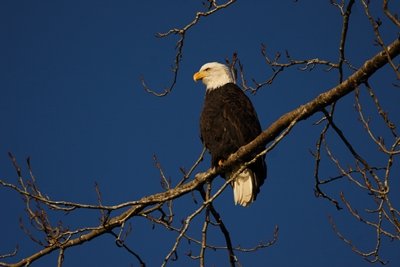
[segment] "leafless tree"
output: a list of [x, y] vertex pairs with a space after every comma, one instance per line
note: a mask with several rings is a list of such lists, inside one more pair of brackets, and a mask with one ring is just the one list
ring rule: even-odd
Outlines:
[[[13, 154], [9, 155], [18, 177], [18, 183], [10, 183], [0, 179], [1, 186], [12, 190], [22, 197], [30, 225], [20, 223], [27, 236], [43, 248], [25, 258], [18, 257], [18, 248], [10, 248], [10, 252], [0, 256], [0, 266], [26, 266], [53, 252], [58, 252], [58, 266], [62, 266], [65, 251], [106, 234], [112, 235], [117, 245], [133, 255], [141, 266], [146, 266], [145, 262], [125, 241], [131, 230], [130, 222], [133, 217], [142, 217], [154, 224], [176, 233], [176, 240], [162, 262], [162, 267], [178, 257], [178, 248], [184, 239], [198, 248], [198, 253], [189, 253], [189, 257], [198, 261], [200, 266], [205, 266], [207, 250], [222, 250], [227, 252], [227, 262], [232, 266], [240, 265], [237, 254], [267, 248], [274, 244], [278, 237], [278, 226], [271, 230], [271, 239], [248, 248], [234, 246], [227, 227], [213, 202], [230, 183], [228, 179], [220, 188], [213, 188], [213, 179], [224, 170], [235, 164], [260, 147], [265, 147], [264, 151], [247, 163], [243, 167], [274, 149], [279, 149], [279, 144], [297, 124], [315, 114], [321, 114], [321, 119], [315, 124], [322, 129], [312, 152], [315, 162], [314, 176], [315, 182], [315, 195], [330, 202], [338, 209], [343, 209], [362, 224], [367, 225], [375, 234], [375, 248], [365, 252], [347, 236], [342, 233], [332, 217], [330, 221], [336, 235], [355, 252], [368, 261], [385, 263], [381, 256], [381, 242], [385, 238], [398, 242], [400, 238], [400, 210], [392, 200], [392, 196], [400, 193], [398, 188], [392, 187], [392, 178], [399, 175], [391, 171], [400, 154], [400, 139], [396, 127], [398, 122], [392, 121], [378, 97], [372, 78], [383, 66], [393, 74], [393, 87], [398, 89], [400, 74], [397, 56], [400, 52], [399, 34], [390, 43], [384, 43], [380, 30], [389, 23], [400, 29], [400, 21], [397, 14], [391, 9], [389, 0], [382, 0], [381, 10], [371, 12], [369, 0], [358, 1], [375, 34], [375, 44], [380, 51], [357, 67], [352, 64], [350, 55], [346, 54], [346, 45], [349, 39], [348, 32], [355, 0], [331, 1], [332, 6], [342, 18], [342, 28], [336, 61], [318, 58], [306, 59], [295, 59], [289, 53], [270, 55], [266, 45], [261, 45], [261, 55], [272, 74], [260, 82], [254, 79], [249, 83], [245, 74], [245, 68], [236, 54], [227, 61], [243, 89], [254, 93], [270, 85], [288, 69], [295, 68], [299, 71], [319, 70], [337, 73], [337, 85], [325, 90], [312, 100], [282, 115], [250, 143], [242, 147], [218, 168], [212, 168], [202, 173], [196, 173], [196, 168], [202, 159], [204, 151], [188, 171], [182, 169], [182, 179], [175, 186], [166, 176], [160, 162], [155, 156], [154, 161], [161, 176], [163, 191], [140, 199], [113, 205], [103, 204], [100, 188], [96, 187], [97, 205], [55, 200], [50, 198], [38, 187], [29, 159], [26, 163], [27, 176]], [[146, 91], [159, 97], [170, 94], [178, 81], [180, 63], [183, 59], [185, 36], [203, 19], [221, 12], [227, 12], [235, 0], [230, 0], [220, 3], [215, 0], [207, 0], [202, 11], [197, 12], [192, 20], [183, 27], [171, 29], [157, 36], [161, 38], [178, 37], [171, 85], [159, 91], [150, 88], [143, 77], [142, 84]], [[353, 94], [355, 110], [371, 144], [376, 146], [379, 162], [375, 162], [359, 152], [356, 146], [350, 142], [335, 115], [337, 101], [349, 94]], [[52, 213], [71, 214], [78, 210], [97, 210], [101, 215], [99, 223], [94, 226], [82, 226], [72, 230], [66, 227], [62, 221], [54, 222]], [[343, 191], [336, 194], [329, 190], [329, 186], [341, 180], [348, 180], [355, 189], [369, 194], [364, 206], [354, 206]], [[196, 191], [202, 199], [196, 209], [181, 221], [176, 221], [174, 211], [175, 200]], [[207, 238], [210, 227], [218, 228], [225, 240], [225, 246], [213, 245]], [[199, 238], [189, 235], [188, 230], [194, 218], [204, 217]], [[337, 168], [337, 174], [325, 174], [321, 162], [329, 162]], [[371, 121], [368, 117], [371, 112], [378, 113], [381, 122]], [[339, 139], [343, 146], [339, 148], [331, 146], [331, 139]], [[378, 132], [374, 125], [382, 122], [387, 133]], [[384, 22], [374, 14], [379, 12], [384, 16]], [[346, 158], [342, 158], [343, 153], [347, 154]], [[369, 99], [371, 104], [364, 103]]]

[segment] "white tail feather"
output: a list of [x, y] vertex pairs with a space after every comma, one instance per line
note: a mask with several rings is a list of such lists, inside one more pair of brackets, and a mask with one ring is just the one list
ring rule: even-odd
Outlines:
[[246, 169], [236, 176], [233, 182], [233, 187], [234, 199], [235, 205], [239, 204], [245, 207], [252, 203], [254, 199], [253, 194], [253, 173], [250, 169]]

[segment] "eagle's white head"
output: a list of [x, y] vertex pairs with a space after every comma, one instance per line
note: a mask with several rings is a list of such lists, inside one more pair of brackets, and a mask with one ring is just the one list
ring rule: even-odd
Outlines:
[[211, 62], [203, 65], [198, 72], [195, 73], [193, 77], [194, 81], [202, 80], [205, 85], [207, 90], [212, 90], [222, 86], [228, 83], [232, 83], [235, 82], [229, 69], [226, 65], [216, 62]]

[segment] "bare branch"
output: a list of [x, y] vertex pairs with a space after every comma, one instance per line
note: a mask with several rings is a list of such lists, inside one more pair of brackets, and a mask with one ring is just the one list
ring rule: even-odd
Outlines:
[[120, 240], [120, 235], [115, 234], [113, 231], [108, 232], [117, 239], [115, 241], [117, 246], [123, 248], [135, 257], [139, 262], [141, 267], [145, 267], [146, 265], [144, 261], [142, 260], [140, 256], [125, 244], [125, 240], [121, 239]]
[[334, 68], [338, 68], [339, 65], [326, 60], [322, 60], [318, 58], [302, 60], [298, 60], [292, 59], [287, 50], [286, 53], [287, 62], [283, 63], [279, 62], [281, 55], [280, 53], [276, 53], [274, 58], [272, 59], [268, 56], [265, 44], [261, 44], [261, 53], [264, 58], [265, 62], [271, 69], [273, 73], [269, 78], [262, 82], [257, 82], [254, 78], [252, 80], [256, 87], [252, 87], [248, 85], [244, 76], [243, 66], [240, 62], [240, 60], [238, 60], [242, 85], [244, 91], [249, 91], [254, 93], [261, 88], [267, 85], [271, 85], [278, 75], [286, 69], [297, 65], [299, 70], [304, 71], [308, 70], [310, 71], [314, 69], [318, 65], [323, 65], [328, 67], [327, 69], [328, 71]]
[[365, 13], [370, 22], [372, 26], [379, 45], [385, 50], [389, 65], [392, 67], [397, 76], [397, 79], [400, 79], [400, 74], [399, 69], [394, 63], [387, 50], [387, 46], [385, 45], [383, 40], [379, 31], [380, 24], [379, 21], [375, 20], [370, 13], [369, 6], [369, 2], [365, 1], [367, 0], [363, 0], [361, 1], [364, 7]]
[[319, 138], [316, 144], [316, 152], [311, 154], [314, 156], [315, 160], [314, 174], [315, 182], [314, 193], [316, 197], [321, 197], [326, 199], [335, 205], [336, 209], [338, 210], [342, 209], [339, 204], [337, 200], [322, 191], [320, 185], [325, 184], [340, 178], [344, 177], [344, 175], [339, 176], [336, 178], [332, 178], [327, 181], [321, 181], [319, 174], [321, 157], [321, 144], [323, 143], [327, 149], [327, 147], [325, 139], [325, 135], [330, 125], [330, 123], [328, 123], [324, 128], [321, 133]]
[[390, 11], [388, 7], [389, 1], [390, 0], [383, 0], [383, 8], [384, 12], [389, 19], [398, 27], [400, 28], [400, 22], [397, 16], [398, 15], [394, 16]]
[[[365, 129], [373, 141], [384, 153], [389, 154], [394, 154], [392, 155], [400, 154], [400, 150], [395, 150], [389, 151], [386, 147], [384, 142], [383, 139], [379, 138], [379, 139], [375, 136], [370, 127], [369, 123], [364, 116], [363, 113], [361, 105], [359, 101], [359, 91], [358, 88], [355, 92], [356, 106], [360, 119]], [[394, 125], [388, 121], [387, 115], [382, 115], [384, 120], [386, 124], [392, 131], [393, 134], [393, 127], [390, 125]], [[367, 83], [367, 87], [368, 87], [370, 92], [372, 92], [371, 88]], [[400, 142], [399, 138], [398, 137], [396, 143]], [[381, 115], [383, 111], [381, 111], [380, 113]], [[397, 145], [393, 146], [397, 148]]]
[[339, 48], [339, 62], [338, 66], [339, 74], [339, 82], [343, 82], [343, 64], [345, 61], [345, 47], [347, 36], [348, 29], [349, 25], [349, 21], [351, 13], [352, 8], [355, 1], [354, 0], [350, 0], [348, 4], [345, 12], [343, 14], [343, 9], [341, 9], [342, 14], [343, 18], [343, 23], [341, 37]]
[[[384, 264], [388, 263], [382, 260], [381, 260], [378, 254], [380, 241], [377, 244], [378, 250], [376, 249], [370, 252], [366, 253], [359, 251], [356, 246], [353, 245], [352, 241], [348, 239], [342, 234], [341, 234], [337, 228], [336, 224], [334, 222], [332, 217], [329, 217], [330, 222], [333, 230], [340, 239], [345, 243], [351, 247], [353, 251], [364, 258], [368, 261], [372, 263], [377, 262], [379, 262], [384, 265]], [[369, 257], [373, 257], [372, 259]]]
[[13, 252], [5, 254], [0, 255], [0, 259], [3, 259], [13, 257], [17, 255], [18, 251], [18, 247], [17, 245]]
[[62, 248], [60, 248], [57, 262], [57, 267], [62, 267], [62, 264], [64, 260], [64, 249]]
[[173, 28], [166, 32], [162, 33], [158, 33], [156, 36], [160, 38], [165, 38], [171, 35], [175, 35], [180, 36], [175, 46], [176, 52], [172, 69], [173, 76], [171, 84], [160, 92], [157, 92], [149, 87], [146, 83], [144, 77], [141, 78], [142, 85], [145, 90], [149, 93], [153, 94], [154, 96], [161, 97], [168, 95], [172, 91], [176, 84], [178, 77], [179, 70], [181, 61], [183, 56], [183, 50], [185, 38], [190, 29], [198, 23], [202, 17], [206, 17], [212, 15], [217, 12], [228, 7], [233, 4], [237, 0], [229, 0], [222, 4], [217, 4], [215, 0], [210, 1], [210, 5], [207, 12], [197, 12], [194, 19], [183, 27], [181, 28]]
[[398, 135], [396, 131], [396, 126], [388, 117], [388, 113], [384, 111], [380, 104], [378, 99], [369, 83], [367, 82], [366, 81], [365, 86], [366, 86], [370, 96], [373, 100], [379, 114], [382, 118], [386, 125], [390, 130], [393, 136], [397, 139]]

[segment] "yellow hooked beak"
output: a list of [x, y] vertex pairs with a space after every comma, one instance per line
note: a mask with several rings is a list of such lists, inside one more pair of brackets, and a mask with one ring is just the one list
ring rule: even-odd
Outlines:
[[200, 72], [196, 72], [193, 76], [193, 80], [196, 82], [199, 80], [203, 79], [206, 75], [206, 72], [202, 71], [198, 71]]

